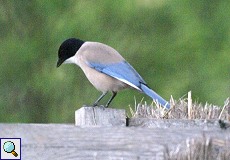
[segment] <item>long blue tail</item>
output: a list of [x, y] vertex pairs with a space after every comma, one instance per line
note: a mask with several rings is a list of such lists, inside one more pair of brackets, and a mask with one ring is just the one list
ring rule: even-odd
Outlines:
[[170, 104], [159, 95], [147, 86], [145, 84], [141, 84], [141, 87], [140, 87], [144, 93], [150, 97], [155, 101], [159, 103], [162, 107], [167, 107], [165, 108], [170, 109]]

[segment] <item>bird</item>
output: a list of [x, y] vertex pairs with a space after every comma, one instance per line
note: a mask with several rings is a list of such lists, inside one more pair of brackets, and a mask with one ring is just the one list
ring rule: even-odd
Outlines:
[[164, 99], [149, 87], [142, 77], [139, 74], [115, 49], [105, 44], [98, 42], [85, 41], [77, 38], [67, 38], [60, 46], [58, 51], [58, 55], [57, 68], [62, 64], [69, 64], [67, 63], [75, 64], [81, 68], [87, 78], [90, 82], [97, 90], [102, 92], [98, 99], [94, 102], [93, 106], [98, 106], [99, 101], [108, 93], [112, 91], [112, 95], [104, 107], [108, 107], [119, 91], [128, 88], [133, 88], [143, 93], [152, 98], [155, 102], [159, 104], [166, 109], [170, 109], [170, 104]]

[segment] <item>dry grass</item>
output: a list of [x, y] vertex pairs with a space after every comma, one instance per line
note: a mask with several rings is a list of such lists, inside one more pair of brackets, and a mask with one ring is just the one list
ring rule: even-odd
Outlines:
[[168, 147], [166, 147], [165, 158], [167, 160], [229, 160], [230, 158], [230, 149], [229, 151], [230, 146], [230, 142], [229, 140], [223, 141], [223, 140], [207, 138], [208, 137], [203, 136], [201, 139], [187, 139], [186, 142], [186, 146], [185, 148], [177, 147], [179, 148], [172, 152], [168, 151]]
[[[130, 106], [130, 111], [132, 115], [132, 118], [145, 118], [168, 119], [200, 119], [215, 120], [219, 120], [220, 127], [226, 129], [230, 127], [230, 98], [227, 98], [225, 102], [224, 101], [224, 106], [218, 106], [211, 104], [206, 103], [204, 105], [195, 101], [194, 103], [192, 100], [191, 92], [189, 92], [186, 97], [181, 98], [177, 101], [172, 98], [170, 99], [171, 109], [167, 110], [163, 108], [158, 104], [153, 102], [151, 105], [147, 105], [146, 102], [135, 103], [135, 107], [134, 111]], [[230, 139], [224, 139], [226, 138], [220, 139], [207, 137], [206, 138], [204, 134], [203, 137], [194, 139], [188, 138], [184, 144], [179, 144], [176, 149], [170, 150], [166, 145], [165, 158], [163, 159], [170, 160], [230, 160]]]
[[230, 105], [229, 98], [227, 98], [225, 102], [223, 107], [210, 104], [207, 103], [203, 105], [203, 104], [196, 102], [196, 101], [192, 103], [191, 95], [190, 93], [192, 92], [188, 92], [188, 97], [179, 99], [178, 101], [174, 100], [172, 96], [170, 100], [171, 108], [170, 110], [165, 110], [167, 109], [163, 108], [158, 104], [153, 102], [151, 105], [147, 105], [145, 101], [145, 103], [141, 102], [137, 104], [135, 101], [135, 110], [133, 110], [130, 106], [130, 111], [132, 115], [132, 117], [141, 118], [155, 118], [160, 119], [164, 118], [169, 119], [219, 119], [226, 121], [230, 121]]

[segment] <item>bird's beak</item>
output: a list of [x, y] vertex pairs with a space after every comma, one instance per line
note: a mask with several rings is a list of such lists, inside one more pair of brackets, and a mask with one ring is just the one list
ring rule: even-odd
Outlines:
[[58, 58], [57, 66], [55, 67], [59, 67], [64, 61], [65, 60], [59, 59]]

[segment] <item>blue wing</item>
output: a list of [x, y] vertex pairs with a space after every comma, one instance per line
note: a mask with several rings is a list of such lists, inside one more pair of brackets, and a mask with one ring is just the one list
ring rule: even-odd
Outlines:
[[146, 84], [146, 83], [143, 79], [137, 72], [129, 63], [125, 61], [120, 61], [122, 62], [111, 64], [104, 64], [92, 62], [87, 62], [90, 67], [95, 69], [100, 72], [104, 73], [119, 80], [120, 80], [125, 83], [139, 90], [141, 90], [140, 85], [142, 84], [140, 83]]
[[95, 69], [98, 71], [108, 75], [117, 79], [129, 85], [138, 90], [143, 92], [154, 100], [161, 104], [161, 105], [166, 107], [168, 110], [170, 107], [169, 103], [165, 100], [159, 95], [147, 86], [146, 82], [143, 79], [131, 65], [127, 62], [126, 61], [122, 61], [122, 62], [111, 64], [104, 64], [93, 62], [87, 62], [87, 63], [90, 67]]

